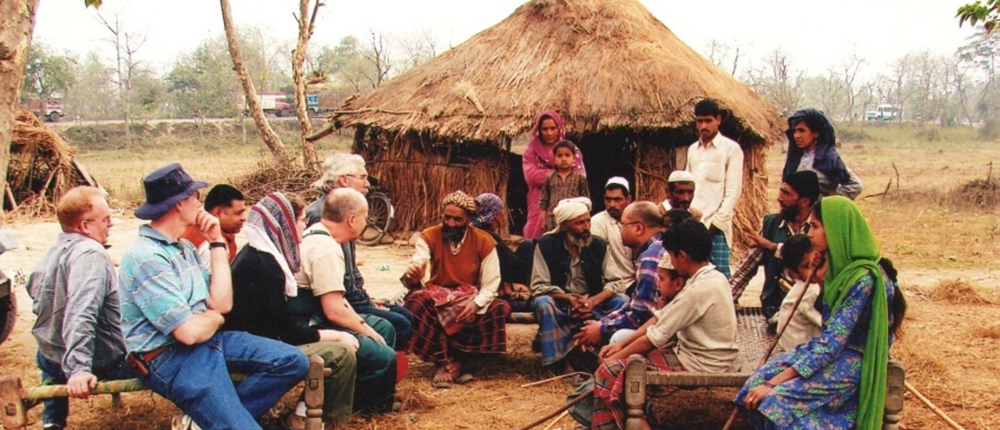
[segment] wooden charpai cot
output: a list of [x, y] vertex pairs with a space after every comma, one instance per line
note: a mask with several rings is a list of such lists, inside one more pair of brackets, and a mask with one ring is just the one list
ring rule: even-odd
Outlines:
[[[706, 374], [687, 372], [667, 372], [647, 370], [647, 359], [640, 355], [632, 355], [628, 360], [626, 367], [624, 392], [626, 409], [626, 430], [641, 430], [648, 390], [649, 386], [658, 386], [691, 389], [705, 387], [730, 387], [741, 388], [756, 368], [775, 336], [767, 332], [767, 322], [759, 307], [737, 309], [737, 341], [739, 348], [739, 356], [734, 371], [730, 373]], [[883, 430], [897, 430], [903, 403], [905, 372], [901, 363], [891, 359], [888, 364], [887, 385]], [[778, 354], [774, 353], [771, 358]]]
[[[16, 376], [0, 376], [0, 421], [6, 430], [24, 429], [28, 424], [27, 411], [40, 404], [42, 400], [69, 396], [65, 385], [48, 385], [24, 389], [20, 378]], [[323, 430], [322, 411], [324, 396], [324, 378], [330, 375], [330, 371], [324, 367], [322, 359], [318, 356], [313, 355], [309, 357], [309, 371], [304, 381], [304, 400], [306, 407], [306, 430]], [[92, 395], [111, 395], [113, 407], [121, 407], [120, 393], [149, 390], [139, 379], [114, 381], [100, 382], [92, 391]], [[246, 375], [232, 374], [233, 383], [238, 383], [245, 379]]]

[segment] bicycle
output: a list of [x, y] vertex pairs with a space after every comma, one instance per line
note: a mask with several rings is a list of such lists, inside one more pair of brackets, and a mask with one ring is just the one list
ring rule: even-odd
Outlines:
[[380, 244], [382, 239], [388, 232], [391, 227], [395, 214], [395, 210], [387, 189], [380, 187], [377, 178], [369, 177], [371, 186], [366, 197], [368, 203], [369, 209], [366, 226], [360, 235], [357, 241], [363, 245], [372, 246]]

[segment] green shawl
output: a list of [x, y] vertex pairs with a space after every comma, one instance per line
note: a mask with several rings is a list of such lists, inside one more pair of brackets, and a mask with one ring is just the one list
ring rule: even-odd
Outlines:
[[862, 362], [862, 371], [859, 390], [860, 397], [856, 430], [881, 430], [885, 402], [888, 353], [888, 302], [883, 273], [878, 265], [880, 254], [869, 225], [853, 202], [847, 198], [837, 196], [823, 198], [821, 203], [822, 221], [828, 245], [829, 270], [825, 278], [823, 297], [833, 314], [841, 307], [849, 292], [865, 274], [871, 273], [875, 279], [875, 286], [871, 298], [871, 319]]

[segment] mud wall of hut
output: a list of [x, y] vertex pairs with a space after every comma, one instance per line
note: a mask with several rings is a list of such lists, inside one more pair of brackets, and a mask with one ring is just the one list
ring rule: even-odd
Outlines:
[[508, 171], [507, 149], [491, 143], [477, 142], [468, 143], [441, 142], [413, 133], [399, 134], [373, 130], [357, 129], [354, 152], [361, 154], [367, 161], [370, 176], [377, 178], [379, 186], [388, 191], [396, 210], [392, 230], [406, 232], [418, 231], [441, 222], [441, 203], [446, 195], [457, 190], [461, 190], [474, 197], [483, 192], [491, 192], [506, 200]]

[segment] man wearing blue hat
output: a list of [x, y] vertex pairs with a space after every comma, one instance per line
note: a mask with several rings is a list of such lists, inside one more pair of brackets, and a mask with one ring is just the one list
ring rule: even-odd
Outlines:
[[[227, 248], [222, 236], [218, 219], [203, 210], [199, 200], [199, 190], [209, 185], [193, 179], [175, 162], [152, 173], [144, 179], [146, 202], [135, 211], [136, 218], [152, 221], [140, 227], [138, 236], [122, 257], [120, 273], [121, 317], [129, 362], [150, 389], [173, 402], [187, 415], [173, 428], [238, 429], [262, 429], [256, 421], [308, 372], [308, 360], [298, 348], [243, 332], [219, 332], [226, 314], [232, 307], [232, 287]], [[179, 239], [184, 231], [194, 224], [210, 244], [212, 276], [202, 269], [197, 251], [189, 241]], [[228, 382], [230, 371], [248, 374], [247, 378], [237, 386]]]

